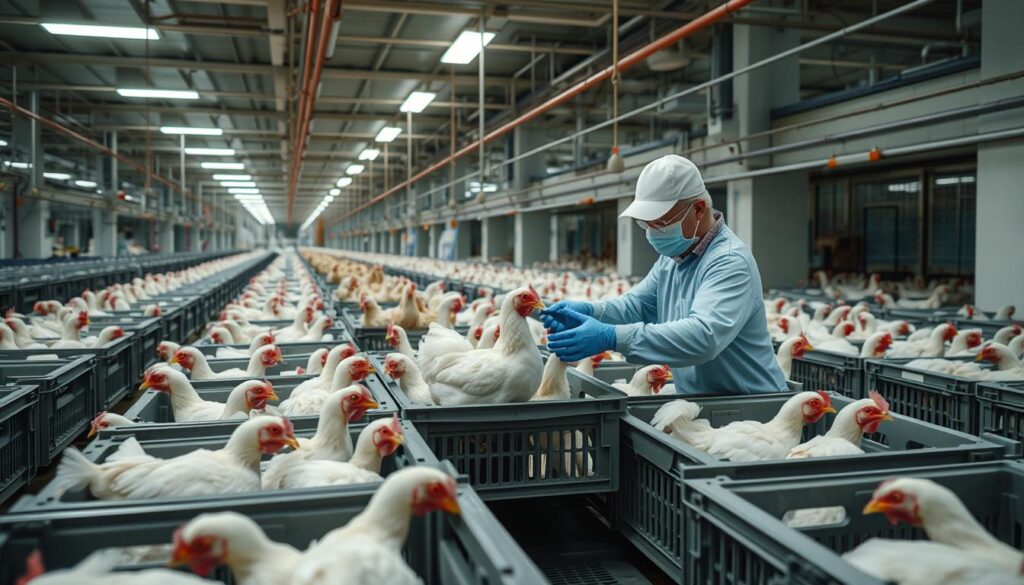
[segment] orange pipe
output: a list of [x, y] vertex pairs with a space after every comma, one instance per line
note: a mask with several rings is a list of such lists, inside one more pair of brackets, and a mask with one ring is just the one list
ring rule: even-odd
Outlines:
[[[296, 118], [296, 127], [299, 131], [296, 135], [296, 144], [294, 149], [298, 154], [300, 145], [304, 140], [301, 134], [301, 128], [305, 113], [306, 99], [309, 92], [309, 85], [310, 73], [312, 69], [311, 62], [313, 58], [313, 51], [316, 31], [317, 17], [319, 10], [320, 0], [310, 0], [303, 66], [303, 71], [300, 86], [298, 105], [299, 107]], [[293, 169], [289, 192], [288, 209], [288, 224], [292, 223], [298, 169], [297, 164], [293, 162]], [[301, 157], [297, 156], [296, 161]]]
[[[713, 24], [753, 2], [755, 0], [728, 0], [728, 1], [649, 44], [642, 47], [619, 60], [618, 71], [622, 72], [641, 62], [652, 54], [663, 49], [688, 36]], [[499, 137], [606, 80], [610, 78], [617, 68], [612, 64], [528, 111], [511, 121], [487, 133], [482, 139], [485, 144]], [[481, 144], [478, 139], [377, 196], [340, 217], [337, 223], [381, 201], [434, 172], [450, 164], [455, 160], [476, 151]]]

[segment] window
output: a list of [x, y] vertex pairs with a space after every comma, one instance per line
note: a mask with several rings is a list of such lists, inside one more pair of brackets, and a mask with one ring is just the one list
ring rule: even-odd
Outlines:
[[974, 273], [975, 237], [975, 213], [976, 185], [974, 172], [967, 173], [937, 174], [931, 177], [929, 225], [930, 237], [928, 259], [928, 271], [932, 273], [952, 275], [968, 275]]

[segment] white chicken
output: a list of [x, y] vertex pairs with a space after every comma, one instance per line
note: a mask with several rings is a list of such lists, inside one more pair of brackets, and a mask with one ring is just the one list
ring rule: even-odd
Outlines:
[[389, 324], [386, 330], [385, 340], [389, 346], [412, 359], [416, 359], [416, 353], [411, 344], [408, 338], [407, 332], [401, 326]]
[[352, 385], [334, 392], [324, 400], [320, 410], [316, 433], [309, 439], [299, 439], [300, 449], [275, 456], [267, 465], [262, 478], [264, 489], [282, 489], [294, 466], [303, 461], [347, 461], [352, 457], [353, 449], [351, 438], [349, 434], [349, 423], [361, 420], [368, 410], [376, 409], [380, 406], [367, 388], [360, 385]]
[[397, 382], [400, 388], [410, 400], [416, 403], [432, 405], [433, 401], [430, 392], [430, 388], [423, 378], [418, 366], [413, 359], [403, 353], [390, 353], [385, 358], [383, 366], [387, 375]]
[[[535, 309], [544, 307], [537, 294], [532, 288], [521, 288], [508, 295], [501, 306], [501, 336], [494, 348], [478, 349], [462, 353], [447, 353], [436, 358], [431, 378], [426, 376], [435, 404], [443, 405], [466, 404], [497, 404], [528, 401], [540, 383], [543, 366], [540, 355], [525, 319]], [[420, 354], [429, 355], [435, 331], [450, 331], [434, 324], [420, 345]]]
[[99, 336], [92, 336], [82, 339], [82, 342], [85, 346], [99, 348], [103, 347], [115, 340], [125, 336], [125, 331], [122, 327], [116, 326], [108, 326], [101, 330]]
[[[206, 577], [220, 564], [229, 567], [238, 585], [286, 585], [292, 576], [292, 568], [302, 554], [292, 546], [271, 541], [253, 520], [235, 512], [219, 512], [199, 515], [174, 532], [171, 566], [187, 566], [198, 575]], [[209, 585], [210, 581], [202, 580], [203, 584]]]
[[612, 386], [632, 397], [657, 395], [667, 383], [673, 380], [671, 369], [665, 365], [650, 365], [637, 370], [628, 383], [614, 382]]
[[530, 401], [553, 400], [568, 400], [572, 398], [567, 376], [567, 369], [571, 364], [560, 360], [556, 354], [551, 353], [545, 363], [540, 384]]
[[1022, 334], [1022, 328], [1020, 324], [1013, 324], [999, 329], [992, 339], [992, 341], [1005, 345], [1009, 345], [1012, 340]]
[[177, 343], [165, 340], [160, 342], [157, 346], [155, 352], [156, 356], [163, 362], [170, 365], [175, 353], [181, 346]]
[[974, 361], [986, 361], [997, 365], [997, 371], [987, 372], [983, 379], [995, 381], [1024, 380], [1024, 363], [1006, 346], [995, 343], [988, 343], [977, 355]]
[[[240, 349], [229, 347], [218, 347], [215, 352], [215, 357], [219, 359], [243, 359], [250, 358], [256, 350], [267, 345], [271, 345], [275, 343], [275, 339], [273, 335], [269, 333], [264, 333], [252, 337], [249, 347], [246, 349]], [[219, 328], [214, 328], [211, 332], [211, 338], [214, 344], [223, 344], [228, 345], [221, 339], [217, 329]]]
[[365, 294], [360, 298], [360, 308], [363, 314], [363, 327], [384, 327], [388, 324], [397, 324], [406, 329], [414, 329], [418, 327], [420, 319], [420, 314], [415, 301], [416, 289], [415, 284], [409, 283], [405, 288], [398, 306], [387, 310], [381, 310], [374, 299]]
[[338, 365], [344, 360], [356, 354], [356, 348], [354, 344], [350, 342], [349, 343], [333, 347], [328, 353], [318, 376], [302, 382], [291, 391], [290, 398], [298, 397], [307, 392], [327, 391], [332, 387], [331, 383]]
[[270, 345], [259, 348], [250, 358], [247, 369], [235, 368], [230, 368], [218, 371], [212, 369], [204, 354], [194, 347], [181, 347], [173, 354], [170, 364], [178, 364], [183, 368], [190, 371], [190, 378], [194, 380], [203, 380], [265, 377], [267, 368], [272, 367], [284, 361], [281, 351], [276, 345]]
[[253, 410], [264, 410], [269, 402], [278, 400], [271, 383], [258, 380], [245, 381], [238, 385], [230, 392], [226, 404], [202, 399], [186, 377], [181, 372], [169, 367], [159, 365], [147, 370], [139, 389], [152, 389], [156, 391], [169, 393], [175, 422], [184, 422], [238, 418], [246, 416]]
[[370, 423], [360, 432], [353, 455], [348, 461], [326, 460], [308, 460], [300, 462], [290, 468], [280, 485], [281, 489], [293, 489], [377, 482], [383, 479], [380, 474], [383, 458], [390, 456], [404, 443], [405, 437], [396, 415], [389, 419], [379, 419]]
[[656, 412], [651, 421], [653, 427], [720, 459], [725, 459], [736, 462], [783, 459], [800, 440], [804, 424], [815, 422], [827, 413], [835, 413], [830, 396], [823, 391], [797, 393], [786, 401], [775, 416], [769, 422], [749, 421], [735, 421], [723, 427], [713, 429], [707, 419], [697, 419], [701, 405], [684, 400], [676, 400], [665, 404]]
[[368, 375], [375, 373], [373, 366], [365, 356], [357, 354], [341, 361], [336, 368], [329, 387], [325, 388], [317, 387], [305, 390], [296, 397], [294, 389], [292, 394], [279, 405], [279, 411], [288, 416], [312, 415], [319, 412], [323, 403], [331, 393], [366, 379]]
[[931, 332], [927, 339], [914, 341], [913, 336], [906, 341], [898, 341], [894, 342], [888, 353], [887, 357], [892, 358], [927, 357], [939, 357], [945, 354], [945, 342], [953, 340], [957, 334], [956, 328], [949, 323], [936, 326]]
[[134, 426], [139, 424], [124, 416], [119, 414], [102, 411], [95, 416], [91, 422], [90, 429], [86, 438], [91, 438], [95, 436], [104, 429], [128, 426]]
[[776, 359], [787, 380], [791, 378], [793, 359], [801, 357], [807, 352], [814, 349], [805, 336], [798, 336], [786, 340], [781, 343], [776, 354]]
[[401, 551], [408, 534], [411, 515], [422, 515], [435, 510], [457, 515], [460, 511], [455, 480], [440, 470], [424, 466], [411, 466], [390, 474], [377, 490], [364, 511], [343, 527], [330, 532], [304, 553], [294, 568], [293, 585], [352, 585], [370, 583], [387, 583], [391, 585], [413, 585], [421, 582], [402, 558]]
[[37, 549], [26, 561], [26, 572], [13, 582], [17, 585], [76, 585], [99, 583], [106, 585], [209, 585], [209, 581], [182, 572], [159, 568], [148, 569], [136, 571], [115, 571], [119, 558], [118, 552], [109, 550], [91, 555], [73, 568], [46, 571], [42, 561], [41, 553]]
[[287, 419], [273, 416], [260, 416], [244, 422], [237, 427], [224, 447], [215, 451], [200, 449], [169, 459], [159, 459], [146, 454], [136, 439], [131, 437], [124, 441], [117, 451], [101, 464], [93, 463], [72, 446], [66, 450], [57, 471], [56, 481], [66, 489], [79, 490], [85, 488], [97, 499], [146, 499], [166, 497], [203, 496], [260, 490], [259, 463], [262, 454], [274, 454], [286, 446], [298, 448], [291, 423]]
[[85, 328], [89, 326], [91, 322], [87, 312], [82, 311], [73, 315], [66, 320], [63, 325], [63, 332], [61, 338], [53, 342], [49, 347], [52, 349], [77, 349], [84, 348], [87, 346], [80, 340], [80, 332]]
[[864, 572], [880, 580], [902, 585], [1022, 585], [1021, 567], [1024, 563], [1024, 554], [990, 535], [952, 491], [928, 479], [903, 477], [881, 483], [864, 509], [863, 514], [883, 513], [893, 525], [904, 523], [921, 527], [930, 541], [899, 540], [872, 538], [843, 555], [843, 559]]
[[817, 436], [793, 448], [787, 455], [786, 459], [797, 459], [862, 454], [861, 441], [864, 433], [875, 433], [882, 422], [893, 420], [889, 410], [889, 404], [878, 392], [871, 390], [868, 398], [862, 399], [852, 402], [839, 411], [826, 434]]

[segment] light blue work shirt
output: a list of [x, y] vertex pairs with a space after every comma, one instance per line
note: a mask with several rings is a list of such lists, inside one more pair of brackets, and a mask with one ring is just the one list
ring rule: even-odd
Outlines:
[[758, 268], [749, 248], [724, 224], [701, 254], [692, 253], [678, 260], [661, 255], [644, 280], [618, 299], [594, 303], [594, 317], [605, 323], [616, 325], [616, 350], [626, 356], [628, 362], [640, 364], [665, 364], [671, 367], [678, 394], [714, 393], [719, 394], [748, 394], [787, 391], [785, 376], [776, 361], [768, 331]]

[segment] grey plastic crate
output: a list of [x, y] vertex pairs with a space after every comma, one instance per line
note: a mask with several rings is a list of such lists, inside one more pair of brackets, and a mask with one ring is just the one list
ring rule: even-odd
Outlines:
[[[929, 371], [907, 368], [906, 364], [913, 360], [905, 359], [868, 359], [865, 365], [866, 378], [865, 389], [874, 389], [886, 397], [893, 412], [963, 432], [978, 434], [976, 401], [975, 394], [978, 381]], [[943, 358], [970, 362], [970, 358]]]
[[38, 414], [38, 392], [36, 386], [24, 384], [0, 384], [0, 505], [32, 480], [35, 475], [38, 455], [35, 443]]
[[[142, 423], [157, 423], [140, 425], [140, 429], [131, 428], [130, 433], [145, 432], [160, 438], [182, 438], [220, 434], [230, 434], [243, 419], [233, 419], [221, 421], [181, 422], [174, 421], [169, 394], [150, 389], [144, 392], [124, 414], [128, 419]], [[397, 407], [381, 379], [372, 374], [363, 384], [369, 389], [379, 404], [378, 408], [366, 413], [366, 420], [388, 417], [397, 412]], [[224, 403], [234, 387], [241, 382], [204, 381], [192, 383], [202, 399]], [[275, 392], [282, 401], [288, 398], [295, 387], [311, 377], [307, 376], [291, 376], [278, 378], [266, 378], [273, 384]], [[297, 430], [316, 429], [318, 414], [313, 415], [292, 417], [291, 420]], [[115, 433], [118, 429], [112, 429], [104, 432]]]
[[[386, 341], [386, 327], [362, 327], [362, 316], [358, 311], [344, 310], [342, 316], [342, 321], [346, 324], [354, 342], [360, 351], [388, 352], [393, 349]], [[427, 327], [420, 329], [407, 329], [406, 333], [410, 343], [414, 348], [418, 346], [420, 341], [428, 331]], [[454, 327], [455, 332], [465, 335], [468, 331], [468, 327], [464, 326]]]
[[[53, 514], [68, 512], [80, 512], [116, 508], [134, 508], [145, 509], [154, 504], [168, 504], [187, 506], [194, 503], [211, 501], [230, 502], [233, 498], [246, 497], [247, 493], [134, 500], [100, 500], [93, 498], [87, 489], [64, 491], [52, 480], [35, 495], [26, 495], [15, 501], [9, 511], [12, 515], [16, 514], [42, 512]], [[136, 438], [147, 453], [155, 457], [164, 459], [178, 456], [200, 449], [220, 449], [228, 442], [230, 435], [203, 435], [187, 438], [161, 438], [136, 433]], [[383, 460], [381, 475], [385, 476], [396, 469], [419, 464], [436, 464], [437, 460], [430, 451], [416, 428], [408, 421], [401, 422], [407, 440], [395, 454]], [[133, 435], [128, 432], [94, 440], [81, 451], [92, 462], [102, 463], [117, 451], [121, 444]], [[348, 491], [358, 489], [350, 486], [341, 486], [330, 488], [316, 488], [308, 490], [279, 490], [294, 496], [302, 493], [329, 490]], [[354, 444], [365, 423], [350, 425], [349, 430]], [[297, 436], [311, 437], [316, 429], [296, 430]], [[275, 490], [255, 492], [266, 495], [280, 493]], [[264, 456], [264, 461], [269, 460], [270, 456]]]
[[[626, 405], [626, 396], [597, 387], [575, 393], [573, 399], [562, 401], [544, 401], [490, 405], [430, 406], [414, 403], [391, 381], [389, 389], [403, 417], [413, 420], [435, 454], [442, 460], [450, 460], [460, 472], [466, 474], [481, 497], [488, 500], [609, 492], [618, 489], [619, 424]], [[378, 372], [383, 372], [379, 354], [369, 354]]]
[[[176, 529], [199, 514], [226, 511], [238, 512], [255, 520], [271, 539], [303, 550], [330, 531], [345, 524], [364, 509], [376, 486], [362, 486], [345, 489], [308, 490], [304, 492], [261, 492], [228, 500], [206, 500], [185, 506], [173, 504], [153, 504], [135, 508], [113, 508], [78, 514], [27, 514], [0, 518], [0, 583], [11, 583], [24, 572], [24, 559], [34, 550], [42, 550], [47, 569], [71, 567], [100, 549], [169, 544]], [[544, 576], [502, 526], [470, 486], [460, 482], [457, 493], [461, 511], [458, 517], [436, 513], [413, 518], [403, 554], [412, 569], [429, 585], [539, 585], [547, 582]]]
[[[348, 343], [352, 340], [346, 335], [345, 339], [328, 341], [314, 342], [290, 342], [274, 343], [280, 349], [285, 356], [303, 354], [308, 355], [320, 348], [332, 348], [337, 345]], [[218, 349], [223, 348], [229, 348], [241, 350], [247, 350], [250, 344], [241, 344], [225, 345], [209, 343], [208, 337], [197, 341], [191, 345], [208, 357], [215, 357]]]
[[799, 357], [794, 357], [792, 361], [790, 379], [803, 385], [807, 388], [819, 389], [849, 397], [858, 398], [866, 396], [869, 388], [865, 386], [865, 363], [868, 359], [824, 351], [810, 351]]
[[147, 318], [143, 312], [143, 306], [150, 304], [157, 304], [161, 310], [159, 321], [161, 333], [157, 342], [167, 340], [182, 343], [186, 338], [185, 332], [187, 312], [183, 304], [161, 300], [157, 300], [151, 303], [145, 302], [137, 308], [125, 311], [109, 311], [110, 316], [115, 318], [126, 317], [141, 319]]
[[[822, 458], [805, 460], [735, 463], [717, 459], [651, 427], [650, 420], [660, 406], [679, 397], [666, 396], [639, 403], [631, 402], [620, 428], [621, 439], [620, 490], [612, 496], [611, 513], [615, 526], [646, 555], [679, 583], [688, 583], [689, 576], [683, 572], [687, 533], [682, 503], [686, 493], [684, 480], [705, 477], [728, 477], [738, 479], [757, 479], [792, 476], [812, 477], [822, 473], [842, 473], [868, 469], [885, 469], [993, 460], [1020, 454], [1020, 444], [995, 438], [990, 441], [898, 415], [891, 421], [883, 423], [878, 432], [865, 437], [863, 456]], [[707, 418], [716, 427], [738, 420], [770, 420], [792, 393], [728, 397], [686, 397], [702, 407], [701, 418]], [[804, 440], [826, 432], [835, 416], [827, 415], [816, 423], [805, 427]], [[855, 400], [844, 396], [833, 396], [834, 406], [839, 409]]]
[[157, 345], [163, 340], [163, 333], [160, 317], [142, 317], [122, 316], [94, 317], [90, 316], [92, 327], [97, 333], [105, 327], [114, 325], [122, 327], [126, 333], [133, 333], [133, 379], [139, 378], [145, 370], [158, 360], [155, 352]]
[[12, 382], [37, 386], [38, 402], [37, 417], [33, 424], [34, 460], [39, 467], [47, 466], [61, 451], [89, 427], [89, 423], [97, 409], [95, 364], [91, 356], [73, 356], [69, 358], [43, 361], [5, 360], [0, 361], [0, 383]]
[[982, 433], [992, 433], [1012, 440], [1024, 442], [1024, 380], [1017, 382], [979, 383], [976, 389], [976, 394], [978, 409], [978, 430]]
[[[300, 367], [305, 368], [310, 354], [292, 353], [285, 354], [282, 350], [282, 362], [265, 369], [268, 376], [279, 377], [286, 371], [293, 371]], [[207, 363], [214, 372], [222, 372], [236, 367], [246, 371], [251, 358], [219, 358], [207, 356]], [[325, 348], [329, 349], [334, 346], [333, 342], [320, 342], [314, 348]], [[242, 379], [248, 379], [250, 376], [241, 376]]]
[[[991, 534], [1019, 550], [1024, 542], [1024, 508], [1016, 504], [1024, 490], [1024, 467], [1018, 462], [1001, 461], [969, 464], [817, 475], [813, 478], [781, 478], [734, 481], [713, 478], [687, 481], [685, 508], [688, 538], [686, 565], [689, 583], [725, 585], [765, 585], [781, 583], [804, 585], [831, 583], [882, 585], [879, 581], [852, 567], [838, 556], [872, 537], [906, 540], [927, 540], [920, 528], [905, 525], [892, 526], [883, 514], [863, 515], [861, 511], [879, 484], [888, 478], [909, 476], [927, 478], [952, 490]], [[846, 519], [840, 523], [798, 530], [788, 527], [780, 520], [787, 511], [832, 506], [845, 508]]]

